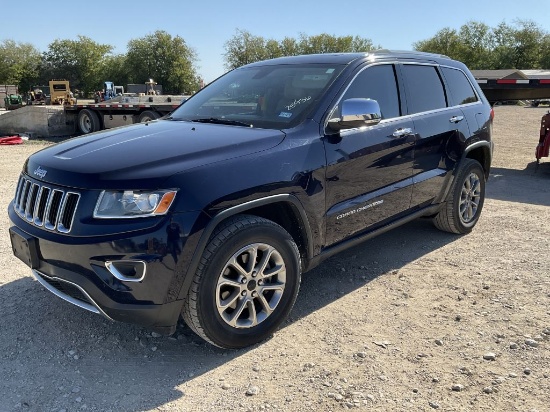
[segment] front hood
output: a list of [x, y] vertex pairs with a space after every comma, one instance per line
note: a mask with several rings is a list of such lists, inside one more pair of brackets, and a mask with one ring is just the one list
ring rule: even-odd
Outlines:
[[118, 189], [123, 188], [142, 189], [157, 188], [166, 177], [196, 167], [266, 150], [279, 144], [284, 138], [284, 133], [278, 130], [258, 129], [234, 126], [185, 122], [183, 121], [161, 120], [148, 123], [143, 123], [88, 135], [69, 140], [42, 150], [32, 155], [26, 163], [24, 170], [30, 176], [50, 183], [77, 188], [100, 189]]

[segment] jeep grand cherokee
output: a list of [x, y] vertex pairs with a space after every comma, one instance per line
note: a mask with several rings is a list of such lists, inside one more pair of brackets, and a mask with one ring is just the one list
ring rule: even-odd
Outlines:
[[14, 198], [9, 207], [10, 233], [14, 254], [31, 267], [34, 276], [47, 290], [72, 303], [113, 320], [137, 323], [166, 334], [173, 333], [180, 315], [197, 334], [218, 347], [238, 348], [261, 341], [271, 335], [291, 311], [299, 289], [301, 274], [340, 251], [418, 217], [431, 217], [439, 229], [462, 235], [472, 230], [481, 215], [492, 156], [492, 109], [466, 66], [444, 56], [420, 53], [379, 51], [371, 53], [311, 55], [281, 58], [251, 64], [231, 71], [203, 89], [163, 119], [74, 138], [31, 155], [24, 165]]

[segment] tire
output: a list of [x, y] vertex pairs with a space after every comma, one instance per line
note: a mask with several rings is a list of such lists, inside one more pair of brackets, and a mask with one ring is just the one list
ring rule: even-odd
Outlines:
[[[230, 219], [215, 231], [203, 253], [182, 311], [183, 318], [190, 328], [198, 335], [215, 346], [227, 349], [238, 349], [260, 342], [268, 338], [288, 316], [295, 302], [300, 284], [301, 272], [298, 248], [290, 235], [280, 226], [269, 220], [254, 216], [242, 215]], [[255, 264], [250, 265], [252, 255], [254, 259]]]
[[148, 110], [143, 112], [139, 115], [138, 120], [139, 123], [143, 123], [155, 120], [161, 117], [158, 113], [153, 111]]
[[98, 115], [94, 112], [88, 109], [82, 109], [78, 114], [77, 121], [77, 125], [80, 133], [85, 134], [92, 133], [101, 130], [101, 124]]
[[436, 227], [441, 230], [457, 234], [465, 234], [470, 232], [476, 224], [479, 219], [483, 207], [485, 196], [485, 175], [482, 166], [475, 160], [466, 158], [464, 161], [453, 183], [447, 199], [442, 208], [433, 220]]

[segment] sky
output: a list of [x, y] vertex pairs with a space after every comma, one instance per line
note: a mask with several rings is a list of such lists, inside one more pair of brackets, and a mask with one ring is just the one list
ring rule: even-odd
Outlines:
[[97, 43], [112, 45], [115, 53], [126, 53], [128, 41], [163, 30], [174, 36], [180, 36], [197, 54], [197, 73], [208, 83], [228, 71], [224, 66], [224, 44], [240, 30], [268, 39], [281, 40], [285, 37], [298, 38], [301, 33], [310, 36], [325, 33], [336, 36], [356, 36], [371, 39], [375, 45], [394, 50], [411, 50], [415, 42], [433, 37], [438, 31], [446, 27], [457, 29], [473, 19], [495, 28], [501, 21], [511, 25], [518, 19], [531, 20], [550, 33], [550, 0], [501, 0], [497, 1], [479, 0], [463, 0], [450, 2], [419, 0], [382, 0], [378, 1], [360, 0], [279, 0], [275, 2], [256, 0], [205, 0], [192, 2], [181, 0], [141, 1], [113, 0], [109, 1], [57, 0], [53, 2], [41, 0], [0, 0], [0, 42], [8, 39], [33, 45], [43, 53], [55, 39], [77, 40], [78, 35], [87, 36]]

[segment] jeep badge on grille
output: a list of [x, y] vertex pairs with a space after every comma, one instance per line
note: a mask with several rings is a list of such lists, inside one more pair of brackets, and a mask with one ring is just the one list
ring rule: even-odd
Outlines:
[[43, 169], [39, 168], [41, 167], [39, 165], [38, 168], [32, 173], [35, 175], [41, 178], [44, 178], [47, 173], [47, 171]]

